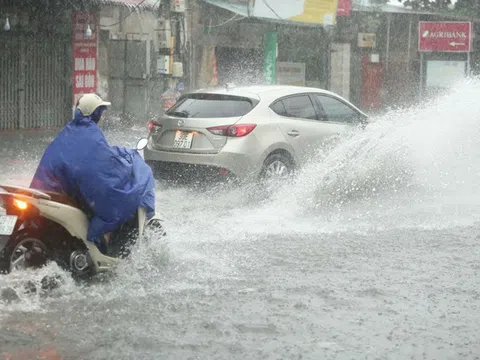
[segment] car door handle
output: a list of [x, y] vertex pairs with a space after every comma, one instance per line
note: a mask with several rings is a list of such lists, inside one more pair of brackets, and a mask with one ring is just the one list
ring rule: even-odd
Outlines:
[[291, 130], [293, 131], [289, 131], [287, 134], [291, 136], [296, 137], [300, 135], [300, 133], [296, 130]]

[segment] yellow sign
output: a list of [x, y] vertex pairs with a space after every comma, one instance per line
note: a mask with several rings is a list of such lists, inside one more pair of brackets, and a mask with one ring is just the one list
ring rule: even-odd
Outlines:
[[253, 16], [260, 18], [264, 18], [286, 20], [308, 23], [328, 25], [335, 25], [336, 21], [336, 15], [338, 0], [255, 0], [253, 12]]
[[367, 48], [372, 48], [376, 47], [376, 34], [374, 33], [359, 33], [358, 36], [358, 47]]

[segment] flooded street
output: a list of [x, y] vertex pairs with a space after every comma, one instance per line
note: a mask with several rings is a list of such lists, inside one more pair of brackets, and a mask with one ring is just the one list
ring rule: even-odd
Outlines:
[[[321, 153], [291, 182], [267, 199], [249, 189], [215, 185], [201, 190], [157, 184], [157, 209], [166, 219], [167, 238], [150, 238], [148, 243], [139, 244], [132, 257], [120, 266], [115, 276], [101, 278], [89, 284], [77, 284], [53, 265], [37, 273], [18, 273], [0, 277], [0, 289], [14, 289], [20, 299], [0, 298], [0, 359], [33, 359], [32, 353], [51, 359], [476, 359], [480, 353], [480, 296], [478, 287], [480, 216], [480, 130], [478, 126], [480, 83], [471, 82], [424, 108], [390, 112], [379, 118], [365, 130], [344, 137], [334, 149]], [[39, 159], [51, 136], [34, 134], [2, 136], [1, 181], [28, 186]], [[45, 274], [60, 274], [65, 284], [49, 293], [25, 291], [24, 282], [28, 278], [38, 285]], [[106, 133], [112, 144], [132, 147], [145, 132], [142, 127]]]

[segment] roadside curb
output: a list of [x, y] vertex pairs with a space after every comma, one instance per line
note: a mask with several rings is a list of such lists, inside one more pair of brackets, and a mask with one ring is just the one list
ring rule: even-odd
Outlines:
[[14, 134], [15, 135], [25, 135], [48, 134], [57, 133], [60, 129], [61, 131], [61, 127], [57, 128], [39, 129], [0, 129], [0, 136], [6, 136]]

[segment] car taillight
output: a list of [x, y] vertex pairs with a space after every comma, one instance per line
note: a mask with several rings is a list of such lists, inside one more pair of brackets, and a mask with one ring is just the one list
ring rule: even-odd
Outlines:
[[221, 135], [231, 137], [242, 137], [247, 135], [255, 129], [257, 125], [255, 124], [237, 124], [239, 125], [234, 125], [220, 126], [207, 128], [207, 130], [216, 135]]
[[148, 123], [148, 131], [150, 132], [155, 129], [156, 130], [161, 128], [162, 126], [163, 125], [153, 120], [150, 120]]

